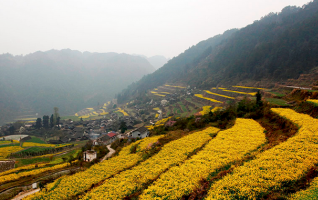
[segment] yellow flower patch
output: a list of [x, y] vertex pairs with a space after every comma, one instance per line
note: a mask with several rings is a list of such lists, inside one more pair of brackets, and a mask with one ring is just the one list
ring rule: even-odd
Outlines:
[[66, 167], [70, 164], [68, 163], [63, 163], [65, 164], [56, 165], [52, 167], [43, 168], [25, 172], [21, 172], [17, 174], [10, 174], [2, 176], [1, 175], [0, 184], [10, 181], [16, 180], [20, 178], [28, 176], [35, 175], [48, 171], [59, 169]]
[[[142, 139], [135, 142], [123, 148], [119, 153], [119, 155], [110, 159], [94, 165], [85, 171], [80, 172], [73, 175], [68, 176], [62, 179], [59, 184], [54, 190], [50, 191], [42, 191], [34, 194], [26, 198], [27, 200], [36, 199], [44, 199], [57, 200], [72, 199], [74, 196], [84, 192], [84, 191], [89, 189], [93, 185], [91, 184], [96, 184], [126, 169], [135, 165], [142, 160], [142, 151], [148, 148], [148, 145], [155, 142], [163, 136], [156, 136]], [[138, 144], [139, 145], [137, 148], [138, 152], [134, 154], [130, 154], [131, 147]]]
[[212, 185], [208, 195], [208, 199], [261, 199], [263, 195], [272, 190], [279, 190], [286, 183], [295, 181], [300, 179], [314, 164], [318, 163], [318, 120], [311, 117], [305, 114], [300, 114], [290, 109], [278, 108], [271, 108], [272, 111], [277, 114], [288, 119], [300, 127], [296, 135], [284, 142], [260, 154], [253, 160], [234, 170], [233, 173], [216, 182]]
[[4, 147], [0, 148], [0, 159], [3, 159], [10, 155], [12, 153], [13, 153], [23, 150], [23, 148], [19, 146], [10, 146], [8, 147]]
[[206, 93], [218, 96], [230, 99], [236, 99], [233, 97], [228, 96], [215, 93], [211, 92], [207, 90], [204, 90]]
[[249, 95], [254, 96], [257, 94], [255, 92], [251, 93], [242, 92], [238, 91], [228, 90], [223, 90], [223, 91], [235, 93]]
[[251, 119], [242, 119], [238, 118], [233, 127], [227, 130], [219, 132], [215, 139], [211, 140], [202, 150], [188, 160], [185, 161], [182, 165], [173, 167], [165, 173], [161, 175], [158, 179], [141, 194], [140, 199], [143, 200], [159, 198], [157, 199], [179, 199], [184, 195], [190, 194], [194, 188], [200, 187], [200, 180], [205, 179], [213, 172], [214, 172], [219, 168], [223, 167], [233, 162], [241, 159], [248, 153], [258, 148], [258, 147], [266, 142], [265, 134], [263, 133], [264, 128], [255, 121]]
[[209, 113], [211, 109], [211, 106], [203, 106], [202, 109], [204, 110], [200, 111], [200, 114], [204, 115]]
[[224, 103], [222, 102], [211, 98], [205, 97], [201, 94], [195, 94], [194, 96], [204, 99], [208, 100], [212, 102], [219, 103]]
[[231, 86], [234, 87], [240, 88], [251, 89], [255, 89], [264, 90], [268, 90], [265, 88], [261, 88], [253, 87], [239, 86]]
[[308, 99], [305, 101], [313, 103], [318, 105], [318, 99]]
[[126, 113], [123, 109], [119, 108], [118, 109], [119, 113], [120, 112], [125, 116], [129, 116], [128, 113]]
[[103, 185], [95, 188], [86, 194], [82, 199], [121, 199], [142, 188], [146, 184], [154, 179], [163, 172], [170, 167], [179, 163], [187, 159], [188, 155], [196, 149], [200, 147], [212, 138], [208, 134], [219, 132], [219, 129], [210, 127], [204, 130], [193, 133], [177, 140], [171, 142], [167, 144], [162, 148], [160, 152], [147, 160], [129, 170], [124, 171], [112, 178], [105, 181]]

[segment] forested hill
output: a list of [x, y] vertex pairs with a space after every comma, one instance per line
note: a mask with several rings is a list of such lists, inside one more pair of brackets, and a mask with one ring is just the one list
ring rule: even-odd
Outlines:
[[166, 83], [181, 83], [202, 88], [206, 88], [219, 85], [226, 85], [242, 83], [255, 83], [261, 80], [270, 83], [283, 81], [292, 78], [297, 78], [300, 74], [309, 72], [318, 65], [318, 1], [316, 0], [300, 8], [289, 6], [284, 8], [280, 13], [271, 13], [259, 20], [239, 30], [233, 29], [222, 34], [201, 42], [172, 59], [165, 65], [155, 72], [143, 78], [138, 82], [131, 85], [118, 96], [119, 101], [124, 101], [130, 98], [132, 94], [140, 93]]
[[37, 52], [24, 56], [13, 56], [9, 54], [4, 54], [0, 55], [0, 92], [1, 96], [0, 101], [0, 122], [11, 121], [20, 115], [51, 114], [54, 107], [58, 107], [61, 114], [73, 114], [78, 111], [87, 106], [96, 106], [98, 102], [102, 103], [113, 98], [115, 94], [123, 89], [133, 82], [138, 80], [145, 75], [154, 71], [154, 67], [145, 59], [138, 56], [134, 56], [125, 54], [109, 53], [92, 53], [86, 52], [82, 53], [77, 51], [67, 49], [62, 51], [52, 50], [45, 52]]

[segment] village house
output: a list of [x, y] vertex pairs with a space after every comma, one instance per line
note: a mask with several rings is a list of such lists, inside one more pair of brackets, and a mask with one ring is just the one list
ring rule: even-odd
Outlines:
[[142, 126], [144, 127], [141, 127], [129, 132], [130, 133], [127, 133], [128, 136], [134, 138], [144, 138], [149, 136], [149, 131], [146, 127]]
[[96, 151], [90, 150], [88, 150], [84, 152], [83, 155], [83, 160], [86, 162], [90, 162], [97, 158], [97, 155]]

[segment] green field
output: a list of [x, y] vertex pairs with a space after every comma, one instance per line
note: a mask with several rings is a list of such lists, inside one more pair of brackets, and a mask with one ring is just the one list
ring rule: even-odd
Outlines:
[[26, 141], [27, 142], [31, 142], [43, 144], [46, 144], [43, 140], [37, 137], [33, 136], [31, 136], [31, 139]]
[[38, 163], [43, 162], [49, 162], [50, 160], [50, 158], [48, 157], [40, 157], [38, 158], [19, 159], [15, 160], [17, 161], [16, 163], [16, 167], [20, 167], [26, 165]]
[[49, 163], [52, 164], [59, 164], [63, 162], [64, 162], [63, 158], [66, 159], [68, 159], [70, 156], [77, 157], [78, 153], [82, 150], [76, 149], [74, 150], [73, 150], [63, 155], [55, 157], [54, 160]]
[[283, 106], [288, 106], [287, 102], [285, 100], [273, 98], [266, 98], [265, 100], [269, 102], [271, 104], [273, 104]]
[[273, 94], [278, 97], [282, 97], [286, 95], [283, 94], [278, 92], [272, 91], [269, 92], [272, 94]]
[[30, 153], [34, 153], [39, 152], [46, 150], [53, 149], [53, 147], [41, 147], [33, 146], [35, 147], [31, 147], [21, 151], [20, 152]]
[[0, 148], [12, 146], [18, 146], [21, 144], [19, 143], [9, 143], [11, 144], [6, 144], [0, 145]]
[[203, 104], [196, 102], [193, 101], [192, 98], [186, 98], [187, 101], [194, 104], [198, 107], [202, 107], [203, 105]]
[[182, 102], [178, 102], [178, 103], [180, 106], [183, 112], [188, 112], [187, 107], [186, 109], [185, 104], [184, 106]]

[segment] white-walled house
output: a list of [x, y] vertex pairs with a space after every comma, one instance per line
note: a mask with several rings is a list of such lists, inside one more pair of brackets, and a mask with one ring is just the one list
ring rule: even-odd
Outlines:
[[83, 160], [87, 162], [91, 162], [93, 160], [97, 158], [97, 154], [96, 151], [90, 150], [88, 150], [84, 152], [83, 155]]
[[128, 133], [128, 136], [134, 138], [144, 138], [149, 136], [149, 130], [145, 127], [141, 127], [139, 128], [138, 128]]

